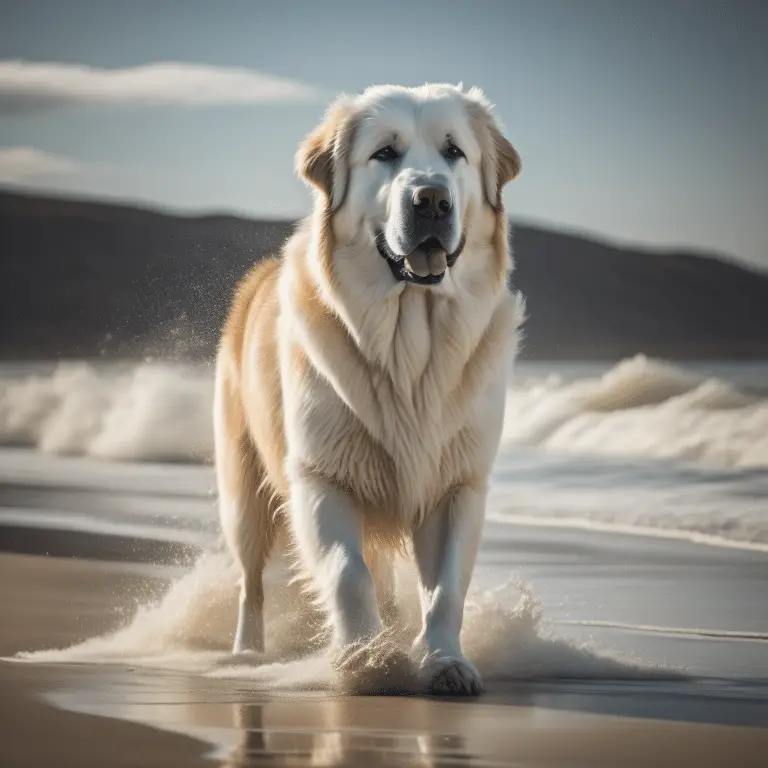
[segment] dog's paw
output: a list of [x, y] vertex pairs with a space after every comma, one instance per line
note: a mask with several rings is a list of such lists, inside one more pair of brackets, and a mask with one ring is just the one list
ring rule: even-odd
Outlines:
[[483, 691], [483, 685], [480, 675], [472, 663], [462, 656], [429, 656], [423, 663], [421, 669], [421, 678], [426, 689], [429, 694], [441, 696], [473, 696], [480, 695]]
[[392, 633], [386, 630], [370, 640], [352, 643], [337, 650], [332, 659], [335, 685], [341, 692], [359, 695], [402, 695], [416, 692], [418, 688], [418, 679], [411, 657], [395, 644]]

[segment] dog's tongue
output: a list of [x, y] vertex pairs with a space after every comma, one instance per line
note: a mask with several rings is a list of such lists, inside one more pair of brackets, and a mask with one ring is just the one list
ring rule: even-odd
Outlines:
[[447, 269], [447, 260], [445, 251], [441, 249], [430, 249], [429, 251], [419, 248], [405, 258], [405, 267], [412, 273], [420, 277], [434, 276], [442, 274]]

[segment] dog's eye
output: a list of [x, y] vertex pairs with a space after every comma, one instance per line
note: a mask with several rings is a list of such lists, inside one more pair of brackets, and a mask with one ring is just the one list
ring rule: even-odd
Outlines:
[[378, 150], [372, 155], [370, 159], [385, 162], [390, 162], [397, 159], [399, 156], [393, 146], [388, 145]]
[[451, 160], [457, 160], [466, 157], [463, 151], [457, 146], [450, 141], [442, 153], [446, 159]]

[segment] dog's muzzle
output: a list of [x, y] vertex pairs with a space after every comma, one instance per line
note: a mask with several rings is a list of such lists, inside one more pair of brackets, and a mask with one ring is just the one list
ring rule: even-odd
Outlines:
[[395, 254], [389, 247], [384, 232], [378, 232], [375, 239], [379, 254], [386, 260], [395, 279], [399, 281], [423, 285], [434, 285], [442, 282], [447, 269], [453, 266], [461, 254], [466, 241], [465, 235], [462, 236], [458, 246], [454, 252], [448, 254], [437, 237], [432, 237], [419, 244], [412, 252], [404, 256]]
[[452, 194], [446, 179], [440, 175], [420, 175], [412, 175], [402, 184], [397, 216], [399, 233], [398, 253], [394, 252], [384, 232], [376, 232], [376, 244], [379, 252], [387, 261], [396, 280], [424, 285], [434, 285], [442, 281], [448, 268], [454, 265], [464, 246], [465, 240], [463, 235], [453, 253], [447, 249], [456, 242], [455, 234], [457, 225]]

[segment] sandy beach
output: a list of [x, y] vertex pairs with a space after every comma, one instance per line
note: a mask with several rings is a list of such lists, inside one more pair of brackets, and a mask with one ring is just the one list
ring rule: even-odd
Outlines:
[[[711, 713], [697, 712], [695, 683], [666, 681], [654, 694], [652, 683], [610, 682], [568, 681], [523, 684], [495, 683], [480, 701], [438, 701], [423, 697], [341, 697], [326, 693], [265, 693], [238, 682], [125, 666], [31, 664], [5, 661], [0, 666], [0, 719], [3, 723], [3, 764], [8, 766], [173, 765], [221, 764], [226, 765], [518, 765], [589, 766], [763, 765], [768, 743], [768, 729], [715, 724]], [[0, 651], [6, 658], [16, 652], [72, 644], [122, 624], [125, 611], [150, 589], [163, 589], [162, 568], [87, 560], [7, 554], [0, 556], [0, 603], [3, 607]], [[590, 714], [598, 707], [608, 712], [645, 696], [656, 717]], [[744, 709], [744, 700], [722, 683], [720, 708]], [[767, 716], [765, 700], [757, 712], [741, 712], [744, 721]]]

